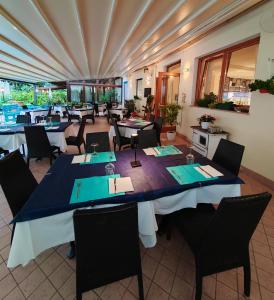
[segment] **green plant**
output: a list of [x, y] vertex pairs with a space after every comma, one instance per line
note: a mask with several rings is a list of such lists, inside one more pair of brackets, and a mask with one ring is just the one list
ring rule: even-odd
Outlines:
[[201, 122], [205, 122], [214, 123], [215, 119], [216, 121], [215, 117], [214, 117], [210, 115], [205, 114], [203, 115], [202, 116], [198, 118], [199, 123], [201, 124]]
[[210, 94], [204, 94], [204, 98], [201, 99], [197, 101], [198, 106], [203, 107], [209, 107], [209, 104], [214, 103], [217, 101], [217, 95], [216, 95], [212, 92], [208, 93]]
[[169, 104], [161, 108], [162, 113], [163, 111], [164, 116], [164, 120], [172, 127], [177, 119], [177, 118], [179, 111], [183, 108], [180, 105], [176, 104]]
[[249, 84], [249, 89], [250, 87], [251, 91], [262, 90], [267, 90], [270, 94], [274, 95], [274, 77], [273, 75], [270, 79], [263, 81], [265, 80], [260, 80], [256, 79], [254, 82], [254, 83]]

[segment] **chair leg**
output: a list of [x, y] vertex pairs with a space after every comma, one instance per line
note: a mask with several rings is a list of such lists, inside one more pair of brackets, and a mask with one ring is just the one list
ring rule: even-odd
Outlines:
[[27, 157], [27, 165], [29, 168], [30, 159], [31, 158]]
[[70, 247], [68, 253], [67, 252], [67, 256], [69, 259], [73, 259], [75, 256], [75, 242], [73, 241], [70, 242]]
[[140, 300], [144, 300], [144, 292], [143, 285], [142, 272], [139, 272], [138, 276], [137, 274], [138, 278], [138, 282], [139, 294], [139, 298]]
[[76, 300], [82, 300], [82, 293], [80, 291], [76, 291]]
[[247, 297], [251, 296], [250, 295], [250, 288], [251, 280], [250, 263], [248, 259], [248, 262], [244, 265], [243, 270], [244, 268], [244, 292]]
[[22, 148], [23, 156], [25, 156], [25, 149], [24, 144], [22, 144]]
[[195, 300], [201, 300], [202, 294], [202, 277], [198, 271], [197, 269], [198, 269], [196, 265], [196, 287]]
[[12, 244], [14, 234], [16, 223], [14, 223], [13, 226], [11, 236], [11, 243], [9, 244]]
[[80, 145], [78, 146], [79, 154], [81, 154], [81, 146]]

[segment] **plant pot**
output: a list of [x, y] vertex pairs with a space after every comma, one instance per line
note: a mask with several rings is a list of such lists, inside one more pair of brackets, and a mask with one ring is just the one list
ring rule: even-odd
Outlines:
[[167, 134], [167, 138], [170, 142], [171, 141], [175, 140], [176, 135], [176, 131], [167, 131], [166, 136]]
[[204, 129], [208, 129], [210, 122], [201, 122], [201, 128]]
[[260, 93], [269, 93], [269, 90], [265, 89], [260, 89], [260, 91], [259, 89]]

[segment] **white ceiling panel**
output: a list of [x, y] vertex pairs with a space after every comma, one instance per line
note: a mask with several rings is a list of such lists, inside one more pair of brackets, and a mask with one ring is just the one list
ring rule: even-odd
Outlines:
[[10, 78], [35, 82], [40, 81], [56, 81], [101, 78], [120, 76], [129, 71], [135, 70], [158, 60], [173, 52], [185, 47], [192, 41], [197, 40], [213, 29], [222, 26], [225, 21], [242, 13], [248, 9], [267, 2], [258, 0], [115, 0], [0, 0], [0, 76]]

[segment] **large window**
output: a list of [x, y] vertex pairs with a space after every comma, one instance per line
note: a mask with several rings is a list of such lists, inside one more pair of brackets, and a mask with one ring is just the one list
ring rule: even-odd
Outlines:
[[212, 108], [216, 108], [240, 111], [246, 112], [249, 110], [251, 94], [248, 85], [254, 81], [255, 77], [255, 69], [259, 42], [259, 38], [251, 40], [207, 56], [199, 59], [196, 93], [196, 103], [200, 106], [208, 106]]

